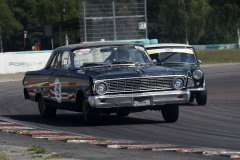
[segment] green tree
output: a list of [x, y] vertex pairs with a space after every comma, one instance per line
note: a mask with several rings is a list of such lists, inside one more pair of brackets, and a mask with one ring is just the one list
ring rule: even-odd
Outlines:
[[8, 51], [15, 47], [14, 46], [17, 40], [13, 38], [15, 34], [20, 32], [23, 28], [22, 24], [16, 19], [14, 14], [10, 8], [9, 9], [8, 1], [6, 0], [0, 0], [0, 24], [2, 32], [3, 42], [3, 47], [5, 51]]
[[61, 20], [62, 10], [59, 12], [58, 12], [56, 3], [55, 1], [43, 0], [39, 0], [37, 4], [36, 12], [37, 18], [40, 23], [40, 24], [44, 25], [42, 24], [49, 24], [59, 22]]
[[[40, 24], [53, 23], [54, 23], [65, 20], [76, 18], [78, 17], [78, 0], [60, 0], [62, 1], [56, 0], [50, 0], [52, 1], [46, 0], [38, 0], [36, 11], [38, 21], [39, 19]], [[62, 10], [65, 9], [65, 11]]]
[[19, 22], [23, 25], [24, 29], [27, 29], [35, 27], [39, 25], [40, 25], [40, 23], [37, 18], [36, 16], [37, 2], [36, 0], [20, 0], [22, 1], [14, 0], [8, 0], [8, 3], [11, 8], [12, 11]]
[[160, 43], [163, 42], [172, 42], [171, 37], [171, 36], [168, 31], [164, 16], [162, 14], [160, 9], [162, 5], [166, 5], [165, 1], [162, 0], [157, 3], [156, 2], [155, 0], [148, 0], [147, 3], [147, 8], [148, 14], [147, 12], [148, 24], [148, 35], [149, 39], [158, 39]]
[[211, 8], [207, 2], [207, 0], [185, 0], [187, 18], [186, 19], [186, 27], [188, 34], [189, 42], [192, 44], [197, 44], [200, 39], [205, 33], [205, 31], [206, 19], [209, 14], [211, 10]]
[[[58, 14], [58, 15], [60, 18], [60, 20], [58, 22], [65, 20], [69, 20], [80, 17], [79, 16], [79, 12], [78, 9], [79, 1], [77, 0], [60, 0], [62, 1], [56, 0], [55, 2]], [[71, 28], [71, 30], [67, 30], [68, 37], [69, 41], [69, 43], [74, 43], [78, 42], [79, 29]], [[59, 38], [59, 32], [57, 31], [55, 31], [54, 38], [56, 41], [56, 43]], [[62, 34], [63, 37], [62, 37], [64, 40], [64, 35], [66, 34]], [[65, 9], [65, 12], [62, 10]]]
[[227, 1], [223, 0], [210, 0], [209, 3], [210, 5], [213, 9], [207, 18], [207, 23], [205, 29], [206, 33], [202, 39], [201, 39], [200, 43], [204, 44], [208, 44], [229, 43], [236, 43], [237, 41], [237, 26], [240, 22], [240, 1], [238, 0], [229, 0]]
[[160, 3], [160, 10], [159, 14], [160, 14], [165, 24], [169, 34], [171, 35], [171, 40], [175, 42], [179, 42], [184, 43], [186, 42], [186, 32], [187, 32], [189, 43], [194, 44], [196, 44], [204, 34], [204, 30], [206, 19], [211, 9], [206, 0], [162, 0]]
[[[22, 48], [24, 47], [23, 43], [23, 32], [28, 30], [29, 29], [34, 28], [40, 25], [40, 23], [37, 18], [36, 16], [37, 0], [20, 0], [22, 1], [14, 0], [8, 0], [8, 4], [14, 14], [16, 18], [21, 24], [23, 27], [21, 31], [17, 32], [10, 38], [12, 39], [16, 39], [19, 41], [15, 41], [14, 50], [20, 50], [25, 49], [30, 50], [32, 46], [34, 40], [37, 40], [35, 39], [27, 39], [27, 44], [26, 48]], [[37, 33], [38, 37], [39, 35], [39, 33]], [[33, 34], [33, 38], [34, 36], [35, 34]]]

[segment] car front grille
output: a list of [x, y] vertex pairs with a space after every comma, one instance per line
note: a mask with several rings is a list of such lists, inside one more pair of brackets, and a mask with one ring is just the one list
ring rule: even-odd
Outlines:
[[[172, 84], [173, 80], [180, 76], [168, 76], [164, 77], [163, 76], [159, 77], [143, 77], [129, 78], [111, 79], [103, 81], [107, 84], [107, 93], [114, 93], [129, 92], [148, 91], [167, 90], [173, 89]], [[182, 77], [184, 81], [185, 82], [186, 77]]]

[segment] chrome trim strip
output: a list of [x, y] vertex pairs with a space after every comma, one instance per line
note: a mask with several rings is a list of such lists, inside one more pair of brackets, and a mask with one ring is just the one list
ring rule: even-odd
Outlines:
[[127, 79], [142, 78], [151, 78], [166, 77], [182, 77], [180, 78], [184, 77], [186, 80], [187, 76], [183, 75], [164, 75], [162, 76], [149, 76], [137, 77], [123, 78], [108, 79], [100, 80], [96, 80], [95, 83], [99, 82], [103, 82], [108, 80], [112, 80]]
[[175, 91], [170, 91], [152, 92], [136, 93], [124, 94], [104, 95], [88, 96], [88, 101], [91, 107], [96, 108], [110, 108], [129, 107], [142, 107], [140, 106], [135, 106], [134, 103], [135, 98], [148, 98], [150, 102], [148, 103], [151, 104], [146, 106], [154, 106], [170, 104], [174, 104], [185, 103], [189, 102], [190, 95], [190, 91], [188, 90], [173, 90]]
[[202, 91], [206, 90], [205, 86], [204, 88], [197, 88], [187, 89], [190, 91]]

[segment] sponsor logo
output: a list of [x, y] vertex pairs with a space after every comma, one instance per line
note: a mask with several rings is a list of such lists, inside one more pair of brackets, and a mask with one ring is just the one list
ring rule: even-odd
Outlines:
[[55, 97], [58, 103], [61, 103], [62, 99], [62, 94], [61, 87], [62, 87], [58, 78], [54, 81], [55, 86], [54, 89]]
[[47, 63], [44, 61], [40, 61], [42, 62], [9, 62], [9, 66], [35, 66], [44, 65]]
[[182, 83], [181, 81], [176, 81], [175, 86], [176, 87], [181, 87]]

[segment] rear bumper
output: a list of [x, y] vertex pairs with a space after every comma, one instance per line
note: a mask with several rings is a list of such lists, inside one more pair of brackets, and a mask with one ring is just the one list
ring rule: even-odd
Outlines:
[[190, 95], [190, 91], [188, 90], [173, 90], [175, 91], [170, 91], [150, 92], [139, 93], [125, 94], [105, 95], [90, 96], [88, 97], [88, 101], [91, 107], [94, 108], [106, 108], [133, 107], [150, 106], [154, 106], [170, 104], [174, 104], [185, 103], [189, 102]]

